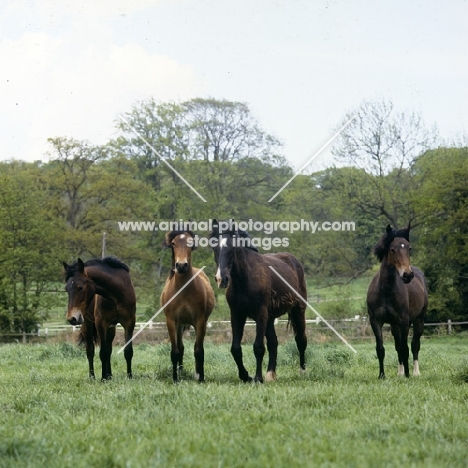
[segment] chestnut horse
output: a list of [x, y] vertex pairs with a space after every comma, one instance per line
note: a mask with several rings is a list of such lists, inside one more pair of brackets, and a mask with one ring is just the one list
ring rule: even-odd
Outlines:
[[194, 247], [193, 240], [195, 236], [191, 231], [174, 230], [166, 234], [164, 246], [171, 249], [172, 255], [172, 264], [170, 274], [165, 284], [160, 301], [165, 313], [167, 327], [171, 343], [171, 358], [173, 370], [173, 381], [178, 382], [178, 372], [182, 369], [184, 352], [183, 333], [187, 325], [193, 326], [196, 333], [194, 352], [196, 370], [195, 379], [204, 383], [204, 349], [203, 345], [206, 332], [207, 321], [213, 309], [215, 303], [214, 292], [209, 280], [205, 273], [201, 270], [192, 266], [191, 254]]
[[[94, 362], [95, 344], [100, 344], [100, 358], [102, 365], [102, 380], [112, 379], [111, 362], [112, 344], [116, 331], [116, 326], [119, 322], [124, 327], [126, 343], [132, 338], [136, 317], [136, 296], [130, 276], [128, 266], [113, 256], [102, 259], [97, 258], [89, 260], [85, 263], [80, 259], [70, 266], [63, 262], [66, 285], [66, 290], [68, 294], [68, 308], [66, 319], [71, 325], [81, 325], [80, 334], [80, 342], [85, 342], [90, 377], [94, 379]], [[127, 377], [132, 378], [131, 360], [134, 354], [131, 341], [124, 350], [124, 354], [127, 365]]]
[[217, 266], [216, 280], [219, 287], [226, 288], [226, 298], [230, 308], [231, 316], [232, 338], [231, 353], [237, 365], [239, 378], [245, 382], [253, 381], [243, 364], [241, 343], [245, 324], [248, 316], [256, 322], [256, 336], [253, 347], [256, 363], [255, 382], [263, 382], [262, 364], [265, 351], [264, 338], [266, 337], [269, 358], [266, 377], [267, 381], [276, 379], [277, 352], [278, 342], [274, 326], [275, 319], [287, 313], [295, 335], [295, 339], [299, 353], [300, 368], [305, 370], [305, 352], [307, 345], [307, 339], [305, 331], [305, 305], [295, 293], [271, 270], [270, 265], [296, 291], [305, 299], [308, 297], [302, 264], [294, 256], [288, 253], [262, 254], [252, 245], [250, 237], [247, 232], [232, 226], [225, 230], [221, 230], [215, 221], [209, 244], [213, 246], [215, 259]]
[[409, 240], [410, 226], [405, 229], [397, 230], [388, 225], [385, 233], [374, 248], [374, 252], [381, 263], [379, 272], [375, 275], [370, 284], [367, 295], [367, 305], [370, 321], [376, 340], [376, 350], [379, 361], [379, 378], [385, 379], [384, 365], [385, 349], [383, 345], [382, 329], [383, 323], [390, 323], [399, 362], [398, 375], [409, 377], [409, 350], [407, 342], [410, 324], [413, 324], [413, 337], [411, 343], [411, 347], [414, 363], [413, 376], [420, 376], [418, 357], [420, 346], [420, 340], [424, 327], [424, 320], [428, 304], [428, 295], [425, 277], [419, 269], [410, 265], [410, 253], [411, 249]]

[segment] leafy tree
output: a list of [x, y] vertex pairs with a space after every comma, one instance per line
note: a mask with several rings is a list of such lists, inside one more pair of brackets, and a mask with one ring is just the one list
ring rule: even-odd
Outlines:
[[418, 186], [413, 194], [414, 206], [420, 225], [420, 234], [417, 245], [420, 252], [421, 265], [426, 275], [430, 291], [429, 316], [432, 320], [459, 319], [466, 320], [468, 308], [468, 187], [468, 148], [449, 148], [445, 147], [423, 153], [416, 162], [415, 169]]
[[1, 164], [0, 167], [0, 327], [3, 331], [28, 333], [36, 329], [38, 324], [47, 317], [44, 292], [47, 286], [58, 279], [57, 269], [58, 261], [56, 256], [60, 249], [60, 240], [63, 239], [59, 221], [53, 218], [48, 207], [48, 195], [42, 184], [40, 166], [20, 163]]

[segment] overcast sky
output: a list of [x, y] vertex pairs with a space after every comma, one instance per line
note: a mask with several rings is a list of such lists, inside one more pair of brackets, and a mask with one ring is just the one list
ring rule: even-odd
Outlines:
[[398, 109], [419, 112], [428, 126], [437, 125], [443, 138], [454, 139], [467, 134], [468, 110], [468, 2], [463, 0], [431, 1], [327, 0], [102, 0], [4, 0], [0, 7], [0, 159], [47, 160], [47, 137], [65, 136], [101, 144], [116, 136], [115, 123], [119, 114], [129, 111], [133, 103], [152, 97], [162, 101], [209, 97], [246, 102], [265, 130], [283, 141], [285, 155], [296, 168], [308, 160], [331, 136], [348, 111], [365, 100], [390, 99]]

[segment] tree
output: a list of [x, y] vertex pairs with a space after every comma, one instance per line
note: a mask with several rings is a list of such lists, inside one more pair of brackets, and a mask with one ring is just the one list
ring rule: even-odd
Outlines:
[[458, 319], [466, 320], [468, 308], [468, 187], [468, 148], [451, 148], [446, 147], [429, 151], [420, 156], [415, 163], [415, 176], [419, 184], [413, 195], [413, 202], [420, 226], [420, 234], [416, 245], [420, 253], [419, 258], [428, 282], [430, 295], [429, 308], [429, 319], [435, 320]]
[[354, 111], [348, 113], [342, 122], [346, 122], [355, 117], [340, 135], [332, 151], [339, 161], [361, 168], [367, 176], [365, 191], [367, 195], [362, 196], [358, 193], [356, 200], [363, 211], [378, 217], [396, 227], [403, 227], [416, 215], [411, 210], [408, 194], [416, 185], [412, 177], [412, 167], [416, 158], [426, 150], [435, 145], [437, 138], [437, 131], [429, 132], [425, 127], [422, 119], [418, 114], [405, 112], [396, 112], [393, 103], [384, 100], [376, 102], [366, 101]]
[[58, 280], [58, 260], [56, 256], [60, 249], [61, 232], [60, 225], [48, 209], [48, 195], [42, 183], [40, 172], [40, 166], [20, 163], [11, 163], [0, 166], [0, 295], [0, 328], [6, 331], [13, 332], [21, 331], [24, 335], [37, 328], [37, 324], [43, 321], [47, 316], [43, 293], [48, 285]]

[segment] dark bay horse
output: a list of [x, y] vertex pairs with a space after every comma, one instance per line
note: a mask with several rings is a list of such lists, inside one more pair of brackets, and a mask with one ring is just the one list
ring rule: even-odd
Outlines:
[[226, 298], [230, 308], [231, 316], [232, 338], [231, 353], [237, 365], [239, 377], [244, 382], [253, 381], [243, 363], [241, 342], [246, 321], [248, 317], [256, 321], [256, 336], [253, 347], [256, 363], [255, 382], [263, 382], [262, 364], [265, 351], [264, 338], [266, 337], [269, 358], [265, 380], [270, 381], [276, 379], [277, 352], [278, 342], [274, 326], [275, 319], [287, 313], [294, 332], [299, 355], [301, 369], [305, 370], [305, 352], [307, 345], [307, 339], [305, 331], [305, 305], [299, 298], [269, 267], [272, 266], [304, 299], [308, 298], [302, 264], [290, 253], [262, 254], [252, 245], [250, 237], [245, 230], [230, 228], [220, 233], [219, 225], [215, 222], [210, 238], [210, 243], [213, 247], [217, 267], [216, 280], [219, 287], [226, 288]]
[[[80, 259], [71, 265], [63, 263], [68, 299], [68, 308], [66, 319], [71, 325], [81, 325], [80, 336], [80, 342], [85, 342], [90, 377], [94, 378], [94, 362], [95, 344], [100, 344], [100, 358], [102, 365], [102, 381], [112, 378], [111, 363], [112, 344], [116, 331], [116, 326], [119, 322], [124, 327], [126, 343], [132, 338], [136, 317], [136, 296], [130, 276], [128, 266], [113, 256], [102, 259], [97, 258], [89, 260], [85, 263]], [[131, 362], [133, 355], [132, 342], [125, 347], [124, 354], [127, 365], [127, 377], [132, 378]]]
[[395, 342], [395, 348], [398, 354], [398, 375], [409, 377], [409, 350], [407, 342], [410, 324], [413, 324], [413, 337], [411, 343], [411, 348], [414, 362], [413, 375], [420, 376], [418, 357], [420, 346], [420, 340], [424, 327], [424, 320], [428, 304], [428, 295], [426, 282], [423, 273], [417, 268], [410, 265], [410, 244], [409, 240], [410, 226], [405, 229], [397, 230], [388, 225], [385, 233], [374, 248], [374, 252], [381, 263], [379, 272], [375, 275], [370, 284], [367, 295], [367, 305], [370, 321], [376, 340], [376, 350], [380, 365], [379, 378], [385, 378], [384, 365], [385, 349], [383, 345], [382, 330], [383, 323], [389, 323]]
[[209, 280], [204, 272], [192, 266], [191, 254], [194, 247], [193, 240], [195, 236], [193, 232], [174, 230], [166, 234], [164, 246], [171, 249], [172, 255], [172, 264], [170, 273], [161, 296], [161, 305], [164, 309], [167, 327], [171, 343], [171, 358], [173, 369], [173, 381], [178, 382], [178, 373], [183, 365], [184, 348], [183, 341], [183, 333], [186, 326], [190, 325], [194, 327], [196, 334], [194, 352], [196, 371], [195, 378], [200, 382], [204, 382], [204, 339], [206, 332], [207, 321], [213, 309], [215, 302], [214, 292]]

